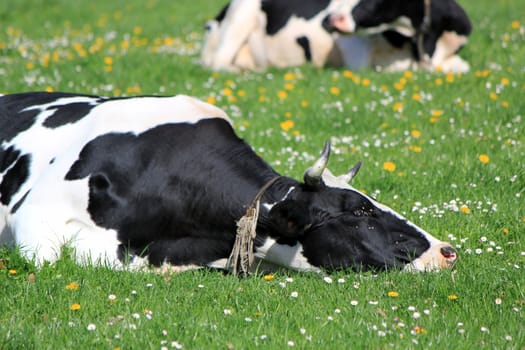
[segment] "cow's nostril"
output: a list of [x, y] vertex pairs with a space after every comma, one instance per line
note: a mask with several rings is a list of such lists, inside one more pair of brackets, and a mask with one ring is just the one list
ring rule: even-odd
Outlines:
[[440, 251], [443, 256], [448, 259], [455, 259], [457, 255], [455, 249], [449, 246], [445, 247], [442, 247]]

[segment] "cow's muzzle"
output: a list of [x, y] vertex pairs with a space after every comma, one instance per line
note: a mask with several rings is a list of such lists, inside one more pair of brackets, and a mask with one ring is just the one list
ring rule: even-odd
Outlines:
[[458, 258], [457, 252], [449, 243], [441, 242], [442, 243], [432, 244], [430, 248], [419, 257], [406, 266], [404, 270], [411, 271], [438, 271], [438, 270], [450, 268], [454, 265]]

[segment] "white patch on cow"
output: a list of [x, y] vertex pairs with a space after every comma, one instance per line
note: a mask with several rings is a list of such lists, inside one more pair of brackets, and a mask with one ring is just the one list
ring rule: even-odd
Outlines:
[[[141, 97], [108, 101], [96, 106], [80, 120], [53, 128], [46, 128], [42, 123], [51, 113], [46, 111], [37, 116], [36, 121], [30, 128], [20, 133], [8, 143], [4, 142], [3, 147], [13, 146], [24, 154], [30, 154], [32, 159], [28, 178], [13, 197], [8, 207], [2, 205], [0, 213], [0, 241], [14, 240], [21, 247], [25, 257], [36, 259], [37, 263], [41, 263], [45, 260], [54, 261], [58, 256], [62, 245], [68, 245], [75, 249], [78, 261], [82, 262], [89, 258], [92, 262], [116, 264], [118, 242], [116, 232], [99, 227], [91, 219], [87, 211], [89, 190], [87, 180], [65, 181], [65, 176], [85, 145], [98, 136], [112, 132], [130, 132], [138, 134], [158, 125], [173, 123], [195, 123], [202, 119], [221, 118], [231, 123], [224, 112], [220, 109], [191, 97], [180, 95], [173, 97]], [[30, 107], [43, 109], [50, 106], [76, 102], [94, 101], [94, 98], [76, 97], [58, 99], [45, 105]], [[27, 193], [24, 202], [15, 213], [11, 215], [11, 208]]]
[[431, 61], [433, 67], [440, 67], [441, 70], [445, 72], [461, 73], [468, 72], [470, 68], [469, 64], [458, 56], [456, 53], [459, 49], [467, 43], [468, 39], [465, 35], [459, 35], [455, 32], [445, 31], [436, 42], [436, 47], [433, 55]]
[[415, 29], [411, 21], [408, 17], [404, 16], [400, 16], [393, 21], [388, 23], [384, 23], [380, 25], [375, 27], [359, 29], [358, 32], [369, 34], [378, 34], [388, 30], [394, 30], [407, 37], [411, 37], [415, 35]]
[[439, 242], [441, 243], [434, 244], [426, 251], [419, 257], [413, 261], [409, 264], [405, 266], [404, 270], [413, 272], [436, 271], [446, 268], [449, 268], [453, 265], [457, 258], [455, 254], [449, 258], [444, 257], [441, 253], [441, 249], [445, 247], [451, 247], [448, 243]]
[[274, 238], [267, 237], [263, 245], [259, 247], [256, 247], [255, 254], [254, 254], [256, 258], [261, 259], [272, 264], [301, 271], [307, 271], [320, 272], [321, 270], [317, 267], [309, 263], [303, 253], [303, 246], [299, 243], [293, 246], [278, 244]]

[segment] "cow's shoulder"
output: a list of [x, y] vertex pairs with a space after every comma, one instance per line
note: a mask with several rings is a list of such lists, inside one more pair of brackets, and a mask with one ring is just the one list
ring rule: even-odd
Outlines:
[[314, 17], [329, 6], [332, 0], [311, 0], [307, 1], [303, 0], [289, 0], [285, 1], [275, 0], [262, 0], [262, 9], [267, 18], [266, 30], [268, 35], [273, 35], [280, 31], [287, 23], [292, 16], [294, 16], [309, 19]]

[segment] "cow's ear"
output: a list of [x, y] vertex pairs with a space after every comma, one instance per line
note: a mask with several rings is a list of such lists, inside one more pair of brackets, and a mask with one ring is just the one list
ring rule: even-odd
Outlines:
[[275, 204], [270, 211], [269, 216], [272, 228], [276, 234], [283, 237], [290, 238], [295, 238], [303, 234], [306, 229], [311, 226], [311, 218], [308, 206], [304, 203], [293, 200], [285, 200], [285, 201]]

